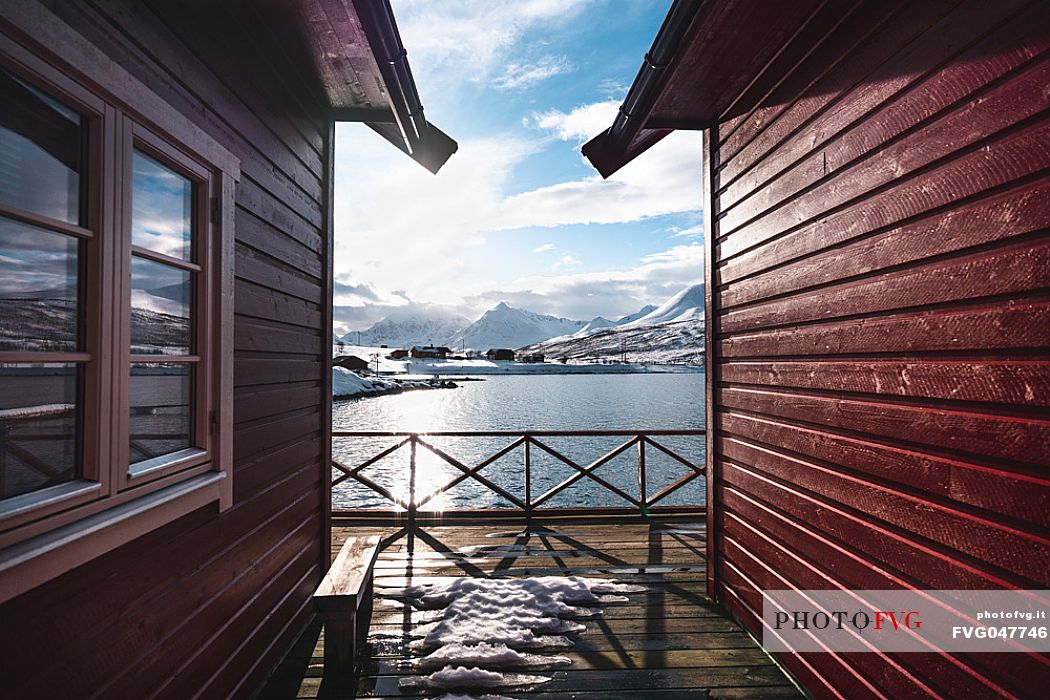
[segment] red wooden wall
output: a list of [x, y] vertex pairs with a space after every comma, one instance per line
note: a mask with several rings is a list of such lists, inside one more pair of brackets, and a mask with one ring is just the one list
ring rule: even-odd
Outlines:
[[322, 460], [327, 405], [322, 360], [330, 350], [327, 314], [329, 230], [325, 199], [329, 178], [329, 131], [323, 94], [311, 92], [309, 75], [295, 76], [295, 63], [267, 41], [273, 34], [251, 10], [251, 4], [116, 0], [46, 2], [55, 13], [240, 158], [243, 177], [236, 191], [235, 334], [235, 506], [220, 516], [206, 510], [193, 513], [0, 607], [4, 644], [0, 659], [0, 694], [5, 698], [173, 698], [247, 696], [305, 625], [309, 597], [319, 579], [326, 534], [322, 502], [329, 478]]
[[[714, 362], [716, 593], [751, 629], [760, 632], [761, 588], [1050, 588], [1050, 113], [1050, 3], [999, 0], [992, 2], [863, 2], [804, 56], [768, 66], [763, 85], [773, 90], [761, 105], [710, 130]], [[816, 698], [1046, 697], [1050, 659], [1016, 654], [959, 655], [785, 654], [781, 660]]]

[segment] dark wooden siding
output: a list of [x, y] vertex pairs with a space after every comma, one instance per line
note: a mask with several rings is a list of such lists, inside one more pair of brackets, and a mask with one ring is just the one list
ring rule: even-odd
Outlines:
[[114, 0], [72, 3], [57, 0], [46, 3], [56, 14], [231, 151], [241, 161], [242, 177], [236, 192], [234, 467], [234, 506], [219, 517], [209, 508], [192, 514], [7, 603], [0, 610], [4, 639], [17, 643], [0, 654], [0, 694], [5, 698], [114, 697], [124, 698], [245, 696], [274, 664], [306, 621], [308, 601], [326, 554], [323, 502], [328, 476], [322, 464], [327, 419], [322, 360], [328, 351], [328, 214], [326, 210], [330, 138], [323, 97], [309, 88], [309, 74], [299, 75], [249, 4], [214, 3]]
[[[1049, 588], [1050, 582], [1050, 117], [1049, 4], [1004, 0], [997, 2], [863, 3], [844, 21], [865, 20], [849, 41], [832, 32], [803, 59], [771, 63], [761, 81], [772, 88], [761, 105], [712, 129], [711, 174], [714, 369], [716, 594], [753, 630], [760, 633], [761, 588]], [[952, 655], [788, 654], [780, 659], [815, 697], [1036, 697], [1045, 693], [1050, 660], [1021, 654]]]

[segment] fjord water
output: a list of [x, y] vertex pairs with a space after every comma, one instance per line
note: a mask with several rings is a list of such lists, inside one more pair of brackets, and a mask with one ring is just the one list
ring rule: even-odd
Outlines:
[[[690, 430], [704, 428], [704, 373], [693, 372], [668, 374], [487, 376], [484, 381], [458, 382], [460, 388], [418, 391], [333, 402], [333, 430], [437, 432], [441, 431], [576, 430]], [[506, 507], [511, 503], [470, 478], [420, 508], [424, 510]], [[514, 437], [434, 437], [425, 439], [469, 468], [513, 441]], [[584, 466], [630, 438], [626, 437], [542, 437], [550, 447]], [[587, 507], [631, 505], [585, 476], [542, 507]], [[404, 499], [408, 494], [408, 445], [363, 470], [362, 475]], [[417, 500], [463, 473], [423, 447], [417, 447]], [[533, 445], [530, 452], [532, 468], [531, 492], [534, 499], [577, 472]], [[334, 459], [350, 469], [399, 442], [398, 438], [334, 438]], [[523, 449], [519, 447], [479, 473], [521, 499], [524, 493]], [[593, 473], [631, 495], [638, 497], [638, 450], [634, 446]], [[691, 471], [656, 448], [646, 447], [647, 487], [649, 497]], [[333, 509], [392, 508], [392, 503], [349, 478], [333, 490]], [[697, 467], [704, 465], [704, 436], [674, 436], [653, 438]], [[703, 505], [705, 494], [702, 478], [696, 478], [665, 499], [659, 505]]]

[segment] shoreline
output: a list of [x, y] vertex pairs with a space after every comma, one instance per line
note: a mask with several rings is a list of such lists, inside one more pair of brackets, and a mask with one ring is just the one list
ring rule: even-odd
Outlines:
[[332, 400], [342, 400], [401, 393], [412, 390], [458, 388], [457, 384], [450, 380], [436, 377], [415, 379], [408, 379], [373, 377], [364, 377], [352, 371], [339, 367], [333, 367], [332, 372]]
[[460, 388], [458, 384], [449, 380], [433, 379], [435, 380], [417, 380], [421, 382], [426, 381], [432, 381], [434, 382], [426, 385], [411, 384], [413, 385], [400, 385], [348, 394], [333, 394], [333, 400], [350, 400], [398, 394], [413, 391]]
[[[418, 365], [411, 368], [418, 371], [382, 376], [361, 376], [355, 372], [338, 367], [333, 368], [332, 395], [333, 400], [348, 400], [398, 394], [408, 391], [419, 390], [461, 388], [456, 382], [480, 382], [492, 377], [505, 376], [635, 375], [704, 374], [703, 367], [679, 365], [621, 365], [617, 366], [571, 365], [555, 365], [548, 363], [537, 371], [536, 364], [501, 367], [480, 367], [449, 363], [451, 366], [431, 366], [429, 372], [421, 372]], [[517, 371], [523, 367], [531, 368], [526, 371]]]
[[456, 362], [426, 363], [410, 362], [405, 364], [405, 373], [410, 376], [456, 377], [463, 376], [585, 375], [663, 374], [680, 374], [703, 373], [704, 367], [693, 365], [656, 364], [644, 364], [604, 365], [600, 364], [520, 363], [493, 361], [470, 361]]

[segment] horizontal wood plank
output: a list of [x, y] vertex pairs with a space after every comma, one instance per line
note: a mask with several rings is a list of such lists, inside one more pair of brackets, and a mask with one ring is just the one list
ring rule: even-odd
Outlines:
[[1050, 420], [1022, 416], [1016, 417], [950, 408], [937, 408], [927, 405], [900, 405], [883, 401], [832, 396], [816, 396], [765, 388], [759, 389], [727, 387], [722, 393], [724, 409], [780, 419], [817, 428], [825, 427], [845, 435], [876, 436], [887, 442], [931, 452], [954, 453], [961, 462], [968, 453], [973, 460], [985, 466], [1004, 460], [1033, 467], [1028, 471], [1050, 475], [1050, 456], [1041, 449], [1050, 442]]
[[887, 314], [881, 317], [867, 318], [728, 336], [722, 342], [723, 356], [744, 358], [807, 355], [825, 356], [888, 352], [903, 354], [921, 352], [1032, 350], [1042, 351], [1050, 346], [1050, 303], [1038, 297], [1030, 300], [1019, 299], [1010, 303], [984, 302], [974, 308], [936, 310], [930, 312]]
[[[1019, 235], [1050, 228], [1050, 181], [1042, 180], [976, 199], [948, 211], [921, 217], [907, 224], [872, 233], [859, 232], [853, 239], [833, 238], [824, 242], [829, 248], [781, 265], [788, 241], [760, 249], [753, 255], [741, 257], [737, 266], [723, 269], [722, 309], [727, 309], [768, 297], [819, 286], [980, 246], [984, 246]], [[756, 265], [765, 265], [767, 270], [749, 277], [734, 278], [735, 273], [750, 269]], [[743, 265], [744, 258], [748, 258], [748, 266]]]
[[1036, 294], [1050, 290], [1050, 275], [1044, 274], [1050, 267], [1050, 235], [1042, 235], [1009, 245], [997, 246], [993, 251], [981, 251], [867, 278], [823, 287], [761, 303], [726, 311], [719, 321], [720, 329], [724, 334], [835, 318], [845, 316], [911, 309], [991, 296]]
[[[798, 697], [768, 658], [719, 607], [706, 600], [703, 570], [703, 523], [698, 521], [651, 523], [535, 525], [515, 530], [497, 525], [463, 525], [426, 527], [406, 533], [383, 527], [337, 527], [333, 532], [333, 548], [347, 539], [379, 535], [387, 538], [376, 564], [376, 587], [381, 596], [385, 585], [404, 585], [409, 571], [412, 584], [455, 580], [463, 576], [516, 578], [544, 574], [535, 568], [537, 561], [560, 556], [560, 576], [580, 573], [573, 562], [597, 559], [616, 572], [617, 580], [644, 586], [646, 591], [630, 594], [628, 603], [609, 605], [601, 617], [582, 620], [588, 630], [573, 637], [574, 648], [560, 651], [574, 662], [569, 667], [538, 671], [553, 680], [531, 689], [511, 691], [513, 697], [548, 697], [557, 693], [604, 692], [608, 698], [629, 690], [635, 698], [666, 691], [682, 693], [710, 691], [712, 697]], [[372, 619], [370, 662], [357, 690], [385, 697], [416, 697], [429, 694], [420, 689], [401, 685], [399, 680], [416, 673], [405, 662], [420, 654], [410, 646], [417, 637], [416, 627], [432, 619], [397, 599], [378, 597]], [[324, 697], [320, 666], [324, 651], [324, 633], [308, 630], [293, 657], [287, 659], [261, 694], [260, 699]], [[693, 574], [675, 565], [691, 561]]]
[[[1050, 29], [1050, 20], [1034, 7], [996, 27], [997, 23], [1026, 4], [1021, 0], [1001, 4], [969, 6], [965, 12], [953, 13], [943, 21], [935, 43], [927, 41], [880, 67], [876, 75], [893, 78], [860, 84], [853, 94], [842, 96], [836, 108], [827, 111], [721, 191], [720, 200], [728, 209], [761, 191], [761, 197], [774, 198], [781, 184], [772, 182], [778, 174], [790, 170], [793, 187], [798, 187], [798, 173], [811, 172], [819, 176], [838, 170], [843, 164], [887, 143], [936, 114], [938, 129], [947, 128], [957, 117], [937, 115], [1018, 67], [1040, 73], [1044, 68], [1028, 64], [1032, 54], [1025, 44]], [[930, 72], [922, 76], [896, 72], [900, 66], [915, 60], [915, 51], [923, 52], [923, 64]], [[970, 123], [973, 131], [982, 134], [995, 130], [979, 121]], [[940, 63], [967, 46], [947, 64], [937, 68]], [[991, 34], [975, 43], [972, 39], [991, 30]], [[954, 146], [966, 141], [961, 133]]]
[[1024, 407], [1050, 407], [1050, 361], [1017, 359], [994, 362], [966, 360], [954, 361], [919, 360], [763, 361], [726, 362], [720, 369], [722, 379], [726, 384], [757, 385], [922, 399], [948, 400], [986, 404], [1008, 404]]

